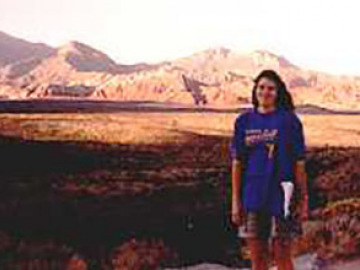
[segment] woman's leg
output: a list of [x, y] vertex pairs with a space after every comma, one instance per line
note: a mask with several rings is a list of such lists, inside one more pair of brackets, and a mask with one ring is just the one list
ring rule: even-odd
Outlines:
[[246, 239], [250, 252], [250, 257], [252, 265], [252, 270], [268, 270], [269, 264], [269, 256], [268, 243], [268, 239], [261, 238], [257, 238], [253, 237], [255, 238], [248, 238]]
[[294, 268], [291, 256], [291, 239], [289, 238], [274, 237], [272, 242], [273, 246], [274, 258], [279, 270], [294, 270]]

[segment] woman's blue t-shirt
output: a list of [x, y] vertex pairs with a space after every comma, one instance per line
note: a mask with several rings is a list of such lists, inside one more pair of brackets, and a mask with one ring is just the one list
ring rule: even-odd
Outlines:
[[246, 211], [257, 210], [265, 210], [276, 216], [283, 214], [283, 193], [280, 183], [282, 181], [293, 181], [294, 177], [294, 160], [305, 159], [305, 146], [302, 122], [293, 111], [278, 108], [273, 111], [268, 113], [261, 113], [254, 109], [239, 115], [235, 121], [233, 138], [230, 147], [231, 157], [238, 159], [244, 162], [245, 168], [243, 172], [241, 192], [242, 203]]

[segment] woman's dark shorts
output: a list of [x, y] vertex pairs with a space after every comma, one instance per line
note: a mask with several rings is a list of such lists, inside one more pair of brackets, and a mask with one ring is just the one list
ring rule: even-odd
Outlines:
[[238, 237], [243, 238], [259, 238], [266, 239], [271, 237], [288, 238], [292, 238], [296, 236], [301, 235], [302, 231], [301, 229], [301, 225], [292, 218], [288, 219], [284, 219], [279, 217], [275, 217], [268, 213], [263, 211], [252, 211], [244, 214], [244, 223], [238, 227]]

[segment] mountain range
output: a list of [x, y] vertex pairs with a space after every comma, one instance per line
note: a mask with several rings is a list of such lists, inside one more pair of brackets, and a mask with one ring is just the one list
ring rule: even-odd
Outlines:
[[309, 104], [331, 109], [337, 109], [356, 110], [360, 109], [360, 76], [343, 76], [302, 68], [292, 63], [284, 57], [273, 53], [267, 50], [257, 50], [247, 53], [241, 53], [222, 47], [213, 48], [171, 61], [166, 61], [155, 64], [142, 63], [131, 65], [126, 65], [118, 63], [102, 52], [80, 42], [72, 41], [62, 46], [56, 48], [40, 43], [34, 43], [0, 32], [0, 97], [4, 99], [53, 98], [83, 98], [117, 100], [143, 100], [163, 102], [174, 102], [192, 104], [196, 101], [196, 93], [201, 94], [208, 105], [224, 107], [249, 104], [253, 85], [253, 78], [263, 69], [271, 68], [279, 72], [286, 83], [294, 99], [296, 105]]

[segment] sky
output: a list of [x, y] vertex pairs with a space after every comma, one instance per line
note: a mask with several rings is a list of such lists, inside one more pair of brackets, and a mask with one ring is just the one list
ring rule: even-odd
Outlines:
[[293, 63], [301, 67], [341, 75], [360, 75], [360, 37], [358, 27], [360, 23], [360, 1], [352, 0], [303, 0], [299, 1], [287, 0], [118, 0], [0, 0], [0, 31], [34, 42], [43, 42], [53, 46], [59, 46], [72, 40], [80, 41], [106, 53], [118, 63], [131, 64], [142, 62], [154, 63], [191, 55], [196, 52], [215, 47], [225, 47], [241, 53], [261, 49], [267, 50], [285, 57]]

